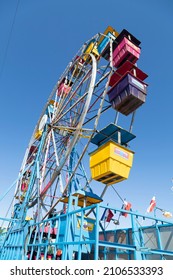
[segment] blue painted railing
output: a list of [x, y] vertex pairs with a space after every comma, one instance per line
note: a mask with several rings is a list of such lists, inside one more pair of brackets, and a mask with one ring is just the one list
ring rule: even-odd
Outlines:
[[[172, 238], [173, 223], [170, 223], [165, 220], [154, 217], [144, 215], [131, 211], [126, 211], [122, 209], [109, 208], [115, 215], [121, 216], [122, 213], [128, 213], [127, 221], [132, 225], [124, 229], [119, 225], [114, 225], [114, 229], [108, 230], [102, 221], [100, 221], [100, 217], [104, 211], [108, 207], [97, 204], [87, 207], [72, 210], [72, 207], [66, 214], [58, 215], [38, 223], [34, 223], [34, 221], [27, 221], [25, 226], [21, 227], [22, 223], [14, 221], [13, 226], [7, 232], [0, 234], [0, 259], [23, 259], [34, 260], [53, 259], [55, 260], [92, 259], [96, 260], [101, 259], [105, 260], [108, 259], [136, 259], [140, 260], [151, 259], [173, 259], [173, 236]], [[142, 221], [150, 221], [150, 225], [145, 226]], [[114, 219], [109, 225], [113, 225]]]

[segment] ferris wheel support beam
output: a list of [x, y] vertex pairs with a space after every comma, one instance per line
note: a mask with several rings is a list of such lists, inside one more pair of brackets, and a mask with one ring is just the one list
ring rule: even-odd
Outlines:
[[37, 191], [37, 222], [40, 222], [40, 174], [39, 161], [37, 161], [36, 164], [36, 170], [37, 178], [36, 176]]
[[[34, 184], [35, 178], [37, 178], [37, 162], [39, 162], [40, 155], [45, 142], [46, 136], [46, 125], [45, 127], [42, 136], [40, 142], [41, 140], [40, 145], [37, 154], [33, 170], [30, 180], [29, 187], [28, 185], [28, 190], [26, 194], [25, 198], [21, 206], [22, 207], [21, 209], [20, 218], [23, 218], [23, 222], [25, 220], [26, 212], [27, 214], [27, 209], [29, 205], [29, 201], [30, 195], [32, 191]], [[36, 201], [35, 205], [38, 201], [38, 192], [37, 195]]]
[[[51, 131], [53, 143], [55, 154], [56, 162], [58, 168], [59, 165], [59, 160], [56, 147], [54, 133], [53, 129], [51, 129]], [[59, 175], [60, 189], [61, 193], [63, 193], [63, 184], [61, 174]]]
[[[50, 139], [52, 135], [52, 138], [54, 148], [55, 156], [57, 167], [59, 166], [59, 160], [57, 152], [56, 143], [55, 145], [55, 140], [54, 131], [52, 127], [51, 128], [49, 136], [49, 146], [50, 144]], [[54, 105], [53, 116], [52, 118], [51, 115], [49, 107], [48, 106], [48, 111], [50, 120], [51, 122], [54, 116], [55, 109], [55, 105], [57, 100], [57, 93], [55, 99]], [[61, 194], [63, 191], [63, 186], [61, 174], [59, 176], [60, 188]], [[45, 157], [47, 161], [48, 151], [48, 145], [47, 148], [47, 156]], [[43, 164], [44, 168], [45, 170], [46, 165], [46, 161], [44, 165]]]

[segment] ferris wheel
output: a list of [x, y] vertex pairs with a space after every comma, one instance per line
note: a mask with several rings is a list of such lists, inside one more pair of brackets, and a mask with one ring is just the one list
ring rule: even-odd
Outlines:
[[[90, 178], [87, 174], [83, 165], [82, 160], [87, 151], [90, 142], [93, 136], [96, 131], [100, 115], [111, 107], [109, 103], [104, 105], [105, 96], [107, 91], [112, 70], [109, 61], [105, 60], [105, 66], [96, 47], [102, 35], [98, 34], [90, 41], [83, 46], [79, 51], [73, 60], [69, 64], [55, 86], [48, 100], [34, 131], [24, 157], [16, 187], [15, 194], [14, 217], [25, 218], [32, 209], [39, 220], [45, 217], [54, 210], [55, 206], [61, 203], [63, 198], [80, 189], [91, 190], [90, 183]], [[107, 41], [112, 40], [109, 37]]]
[[[98, 131], [97, 127], [101, 116], [109, 116], [107, 118], [109, 123], [114, 121], [116, 112], [116, 123], [118, 111], [126, 116], [131, 114], [133, 122], [135, 109], [144, 103], [143, 96], [146, 90], [146, 85], [142, 81], [148, 76], [137, 68], [135, 63], [139, 56], [140, 49], [138, 45], [141, 44], [135, 37], [125, 30], [118, 34], [118, 32], [109, 26], [103, 34], [97, 34], [83, 45], [76, 55], [68, 65], [64, 72], [57, 82], [45, 106], [34, 131], [26, 151], [18, 178], [14, 198], [15, 200], [13, 214], [13, 218], [19, 218], [24, 221], [28, 215], [37, 221], [42, 220], [52, 213], [64, 211], [68, 198], [71, 194], [82, 195], [88, 191], [94, 199], [94, 201], [101, 201], [106, 189], [109, 184], [117, 182], [127, 178], [126, 173], [123, 177], [111, 172], [106, 172], [102, 176], [98, 174], [91, 176], [85, 166], [85, 161], [89, 167], [89, 159], [85, 157], [90, 151], [90, 143], [98, 145], [106, 143], [105, 139], [116, 141], [120, 145], [126, 146], [125, 150], [120, 147], [114, 147], [118, 156], [131, 158], [129, 166], [132, 165], [133, 154], [127, 150], [127, 143], [135, 137], [130, 131], [126, 131], [118, 126], [114, 123], [109, 124], [105, 129]], [[131, 74], [134, 84], [141, 90], [143, 95], [129, 101], [128, 95], [124, 103], [119, 101], [120, 97], [112, 98], [115, 93], [115, 85], [122, 79], [123, 75], [129, 73]], [[119, 55], [114, 54], [120, 41], [127, 36], [130, 43], [130, 49], [126, 53], [127, 59], [124, 55], [124, 51]], [[94, 194], [91, 185], [91, 177], [104, 184], [101, 195]], [[80, 206], [84, 206], [84, 199]]]
[[[108, 187], [128, 179], [133, 162], [134, 153], [129, 147], [129, 142], [135, 138], [132, 129], [136, 110], [145, 103], [147, 85], [144, 81], [148, 76], [135, 65], [140, 55], [140, 41], [125, 29], [119, 33], [109, 25], [103, 33], [98, 33], [83, 45], [68, 65], [54, 87], [48, 99], [34, 130], [25, 153], [24, 158], [15, 185], [11, 218], [1, 219], [9, 222], [0, 244], [0, 259], [47, 259], [49, 254], [55, 258], [60, 250], [64, 259], [73, 259], [73, 252], [78, 252], [78, 260], [82, 253], [91, 253], [91, 245], [99, 234], [98, 223], [103, 232], [106, 230], [105, 223], [113, 221], [111, 210], [101, 205], [101, 212], [105, 209], [103, 213], [98, 212], [98, 204], [102, 202]], [[123, 203], [121, 215], [126, 217], [128, 212], [131, 208], [131, 203], [123, 200], [113, 186], [115, 192]], [[131, 119], [129, 128], [125, 129], [118, 125], [120, 115], [124, 115], [124, 120], [129, 117]], [[115, 225], [119, 225], [119, 219], [114, 221]], [[96, 260], [98, 252], [95, 252]]]

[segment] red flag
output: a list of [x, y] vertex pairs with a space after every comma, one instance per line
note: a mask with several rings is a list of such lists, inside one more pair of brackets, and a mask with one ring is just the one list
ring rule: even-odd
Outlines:
[[101, 222], [102, 221], [110, 222], [113, 216], [114, 216], [113, 212], [109, 209], [105, 209], [101, 218]]
[[[129, 211], [130, 210], [132, 205], [130, 205], [132, 204], [126, 201], [124, 201], [123, 209], [127, 211]], [[122, 212], [122, 216], [127, 217], [128, 215], [128, 213]]]
[[153, 210], [156, 206], [156, 200], [154, 195], [151, 201], [150, 200], [150, 205], [147, 210], [148, 213], [153, 211]]
[[109, 209], [108, 210], [106, 220], [106, 222], [110, 222], [113, 216], [114, 216], [113, 212]]

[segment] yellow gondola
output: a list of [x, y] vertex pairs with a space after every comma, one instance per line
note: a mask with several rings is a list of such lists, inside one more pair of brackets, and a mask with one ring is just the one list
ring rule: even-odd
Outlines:
[[112, 141], [108, 141], [96, 150], [90, 154], [90, 166], [92, 177], [95, 180], [103, 183], [107, 185], [110, 185], [124, 180], [128, 178], [133, 161], [133, 158], [134, 152]]

